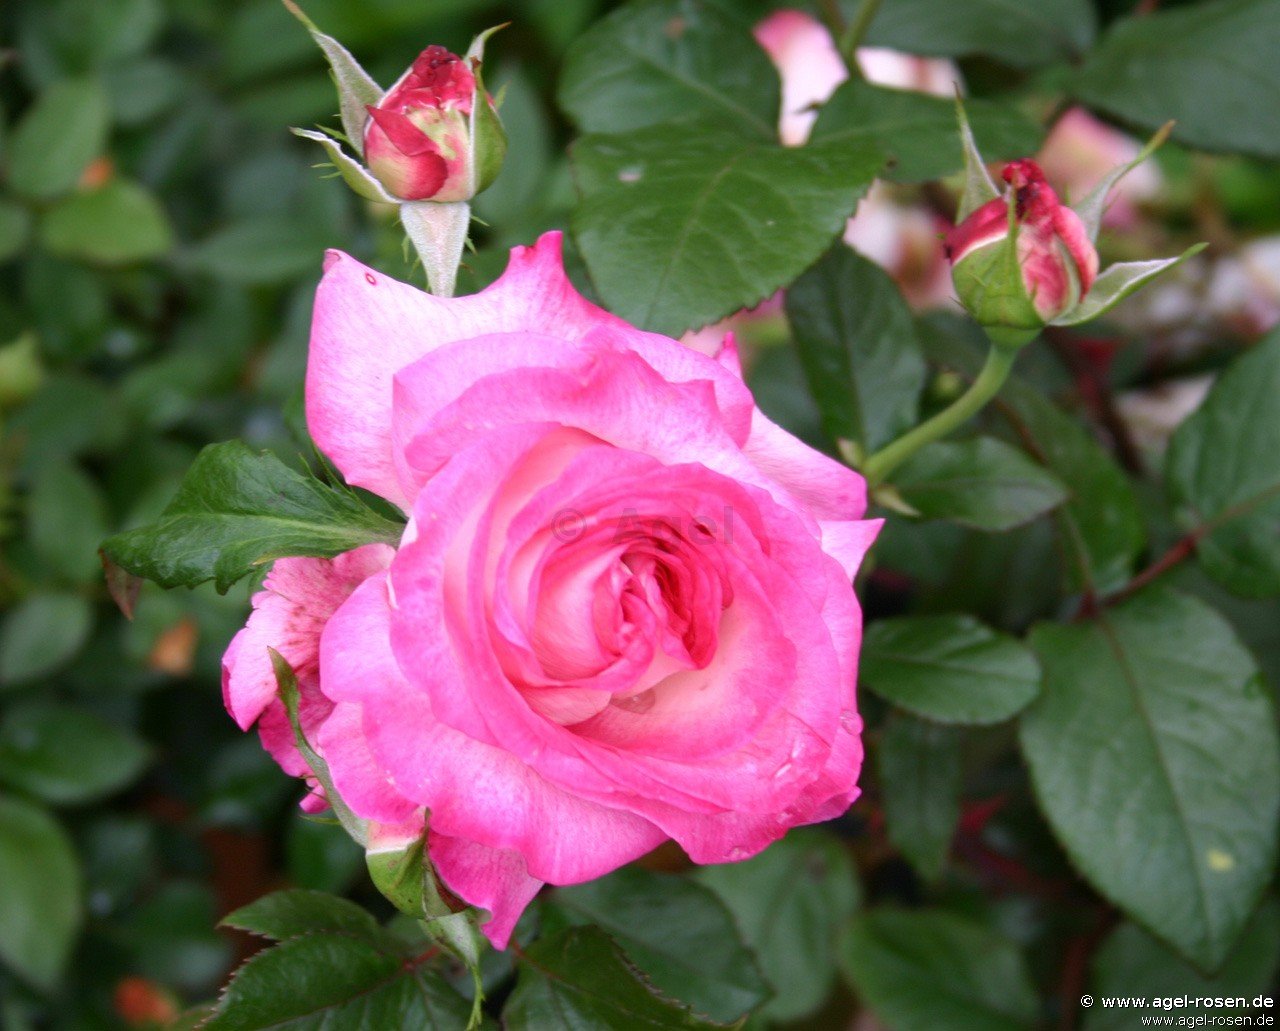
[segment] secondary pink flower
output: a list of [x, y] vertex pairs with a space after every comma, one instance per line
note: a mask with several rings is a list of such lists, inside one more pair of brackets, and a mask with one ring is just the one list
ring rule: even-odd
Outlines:
[[[364, 154], [370, 170], [391, 194], [403, 200], [463, 201], [485, 187], [495, 176], [502, 157], [501, 131], [491, 132], [497, 121], [490, 102], [468, 62], [435, 44], [422, 52], [402, 78], [375, 105], [367, 108], [370, 117], [364, 132]], [[485, 132], [474, 133], [473, 109], [477, 104], [483, 108]]]
[[307, 381], [307, 413], [312, 435], [348, 479], [402, 506], [411, 519], [389, 567], [370, 574], [327, 620], [321, 636], [318, 686], [333, 708], [315, 735], [338, 792], [359, 817], [389, 825], [430, 812], [429, 854], [451, 892], [493, 914], [485, 932], [500, 947], [539, 883], [569, 884], [600, 876], [673, 837], [699, 864], [746, 859], [794, 826], [836, 817], [855, 799], [862, 751], [854, 690], [862, 619], [850, 583], [880, 524], [866, 520], [862, 477], [793, 439], [761, 414], [741, 379], [731, 342], [714, 358], [632, 327], [583, 300], [563, 276], [558, 233], [533, 246], [514, 250], [507, 273], [480, 295], [444, 300], [382, 276], [343, 254], [331, 254], [317, 297]]
[[[361, 582], [389, 565], [394, 550], [375, 543], [329, 560], [310, 558], [287, 558], [276, 561], [252, 601], [253, 611], [246, 626], [233, 638], [222, 660], [223, 703], [243, 730], [257, 723], [263, 744], [285, 771], [294, 776], [308, 776], [311, 771], [296, 747], [295, 737], [283, 704], [277, 698], [277, 685], [268, 649], [274, 648], [294, 669], [300, 693], [299, 718], [310, 741], [334, 707], [319, 689], [319, 654], [321, 633], [328, 620]], [[303, 808], [313, 812], [328, 804], [312, 778]]]
[[[1001, 174], [1010, 187], [1008, 194], [983, 204], [948, 234], [947, 241], [956, 289], [963, 303], [982, 325], [1034, 330], [1077, 307], [1092, 285], [1098, 273], [1098, 256], [1080, 216], [1061, 203], [1036, 162], [1024, 159], [1007, 164]], [[1012, 260], [1006, 255], [1011, 228], [1016, 231], [1016, 254]]]

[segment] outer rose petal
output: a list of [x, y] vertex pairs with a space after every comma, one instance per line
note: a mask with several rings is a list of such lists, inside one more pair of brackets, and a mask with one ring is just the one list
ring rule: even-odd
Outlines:
[[[481, 928], [497, 948], [505, 948], [516, 921], [544, 882], [529, 877], [522, 856], [517, 852], [497, 849], [433, 832], [428, 837], [428, 856], [450, 891], [470, 904], [488, 910], [492, 917]], [[423, 825], [422, 807], [403, 797], [377, 765], [364, 735], [359, 704], [339, 703], [321, 731], [321, 742], [340, 795], [358, 814], [386, 834], [411, 840], [420, 835]], [[381, 791], [369, 789], [382, 784]]]
[[307, 424], [319, 448], [332, 459], [349, 483], [366, 488], [408, 509], [410, 501], [398, 483], [392, 451], [392, 380], [397, 371], [446, 343], [497, 333], [536, 331], [572, 342], [601, 325], [633, 332], [625, 323], [582, 298], [563, 274], [560, 232], [545, 233], [533, 247], [515, 247], [505, 273], [487, 289], [475, 295], [448, 299], [439, 298], [371, 270], [342, 252], [330, 251], [314, 308], [306, 383]]
[[[632, 814], [592, 803], [550, 784], [513, 755], [474, 740], [438, 722], [427, 699], [405, 679], [389, 648], [391, 610], [383, 574], [362, 584], [325, 628], [321, 662], [325, 689], [335, 700], [359, 705], [368, 753], [382, 772], [377, 779], [349, 763], [351, 752], [334, 748], [338, 730], [326, 724], [322, 739], [336, 788], [358, 815], [385, 811], [382, 807], [406, 798], [430, 809], [432, 831], [499, 850], [513, 850], [523, 856], [530, 877], [562, 885], [598, 877], [653, 849], [666, 837], [652, 824]], [[341, 704], [335, 715], [352, 711]]]
[[486, 910], [492, 915], [481, 929], [497, 949], [504, 949], [520, 916], [544, 883], [529, 876], [521, 853], [507, 849], [494, 849], [463, 839], [432, 833], [427, 841], [430, 858], [440, 876], [451, 891], [470, 904]]

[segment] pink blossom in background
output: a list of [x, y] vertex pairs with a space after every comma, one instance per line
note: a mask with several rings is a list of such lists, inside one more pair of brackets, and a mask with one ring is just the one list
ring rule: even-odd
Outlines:
[[[848, 78], [848, 72], [830, 32], [822, 22], [801, 10], [784, 9], [773, 13], [757, 24], [754, 31], [756, 39], [778, 68], [782, 84], [782, 100], [779, 130], [781, 141], [788, 146], [799, 146], [807, 140], [816, 117], [814, 107], [826, 101], [838, 86]], [[858, 48], [856, 58], [866, 81], [887, 87], [917, 91], [951, 97], [962, 79], [954, 63], [944, 59], [927, 58], [878, 47]]]
[[[1070, 108], [1055, 124], [1037, 158], [1046, 175], [1068, 202], [1075, 203], [1084, 198], [1107, 175], [1117, 167], [1135, 161], [1142, 147], [1139, 141], [1099, 120], [1082, 107]], [[1102, 224], [1117, 229], [1131, 229], [1138, 221], [1138, 205], [1157, 196], [1164, 184], [1157, 164], [1147, 161], [1128, 172], [1112, 190]]]
[[[844, 234], [845, 243], [891, 272], [911, 304], [924, 308], [950, 305], [953, 298], [949, 268], [940, 238], [949, 226], [923, 205], [898, 203], [884, 184], [877, 183], [860, 203]], [[801, 11], [781, 10], [764, 19], [755, 29], [756, 38], [775, 63], [782, 80], [782, 103], [779, 131], [782, 142], [793, 147], [805, 143], [817, 116], [812, 107], [825, 101], [848, 74], [829, 31], [820, 21]], [[883, 48], [864, 47], [857, 50], [858, 65], [870, 83], [950, 97], [962, 81], [954, 62], [906, 54]]]
[[673, 838], [699, 864], [746, 859], [797, 825], [834, 818], [855, 799], [862, 752], [855, 686], [862, 617], [850, 583], [880, 523], [864, 520], [865, 486], [859, 475], [804, 445], [762, 416], [742, 380], [731, 340], [710, 356], [630, 326], [582, 299], [564, 276], [557, 233], [515, 250], [506, 274], [479, 295], [443, 300], [371, 271], [345, 254], [331, 252], [317, 296], [307, 379], [307, 414], [312, 436], [349, 481], [403, 507], [410, 521], [395, 555], [352, 553], [306, 572], [307, 589], [296, 596], [269, 580], [252, 619], [228, 651], [227, 705], [243, 727], [276, 702], [262, 696], [257, 649], [271, 645], [306, 668], [319, 630], [318, 696], [309, 724], [343, 801], [395, 841], [412, 833], [424, 807], [430, 812], [429, 854], [450, 891], [492, 914], [483, 930], [500, 948], [538, 886], [592, 880]]
[[855, 216], [847, 223], [843, 238], [850, 247], [880, 265], [892, 275], [908, 302], [917, 310], [953, 306], [954, 298], [950, 269], [943, 244], [944, 235], [951, 227], [948, 221], [921, 204], [902, 204], [893, 199], [886, 184], [876, 181], [860, 203]]
[[1234, 331], [1245, 337], [1260, 336], [1280, 323], [1280, 236], [1268, 236], [1249, 241], [1232, 254], [1223, 257], [1215, 264], [1209, 280], [1204, 305]]

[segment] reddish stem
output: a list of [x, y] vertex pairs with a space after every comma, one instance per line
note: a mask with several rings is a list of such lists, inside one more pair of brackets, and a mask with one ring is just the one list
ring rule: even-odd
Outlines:
[[1081, 998], [1086, 985], [1091, 957], [1115, 921], [1115, 912], [1108, 907], [1102, 906], [1096, 911], [1092, 926], [1071, 939], [1065, 956], [1060, 983], [1060, 1010], [1059, 1031], [1073, 1031], [1077, 1025]]
[[1189, 533], [1179, 540], [1152, 564], [1133, 577], [1128, 583], [1106, 599], [1105, 604], [1109, 606], [1117, 604], [1136, 594], [1193, 555], [1204, 532], [1204, 528], [1200, 528]]

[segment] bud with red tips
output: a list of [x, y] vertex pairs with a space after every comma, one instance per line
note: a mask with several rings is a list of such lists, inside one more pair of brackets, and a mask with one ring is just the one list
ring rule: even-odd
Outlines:
[[[390, 90], [384, 92], [340, 42], [322, 33], [292, 0], [283, 0], [287, 8], [302, 21], [327, 58], [338, 90], [342, 131], [294, 129], [294, 134], [322, 145], [339, 176], [358, 194], [370, 201], [398, 206], [402, 226], [422, 261], [431, 293], [452, 296], [470, 222], [469, 200], [496, 180], [505, 154], [506, 138], [494, 104], [484, 87], [481, 70], [485, 43], [497, 28], [479, 34], [461, 58], [439, 45], [428, 46]], [[344, 141], [355, 154], [355, 158], [342, 147]]]
[[1036, 162], [1020, 159], [1005, 166], [1002, 178], [1011, 187], [1007, 194], [983, 204], [948, 234], [946, 244], [953, 267], [953, 280], [963, 304], [984, 325], [1036, 330], [1073, 309], [1083, 300], [1098, 274], [1098, 255], [1078, 214], [1061, 204]]
[[369, 116], [363, 135], [367, 166], [390, 193], [401, 200], [449, 202], [467, 200], [492, 182], [500, 167], [506, 142], [491, 101], [479, 82], [472, 63], [435, 44], [422, 52], [402, 78], [374, 105], [366, 105]]
[[1046, 324], [1073, 325], [1100, 315], [1151, 278], [1201, 249], [1195, 246], [1177, 258], [1114, 265], [1100, 274], [1095, 243], [1109, 192], [1125, 173], [1147, 158], [1167, 134], [1167, 126], [1129, 163], [1114, 170], [1073, 209], [1063, 204], [1037, 163], [1026, 158], [1006, 164], [1001, 177], [1009, 187], [1001, 193], [987, 172], [960, 107], [961, 134], [965, 152], [966, 180], [957, 226], [947, 234], [946, 245], [958, 298], [996, 343], [1014, 348], [1030, 341]]

